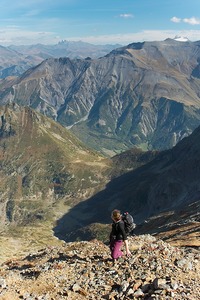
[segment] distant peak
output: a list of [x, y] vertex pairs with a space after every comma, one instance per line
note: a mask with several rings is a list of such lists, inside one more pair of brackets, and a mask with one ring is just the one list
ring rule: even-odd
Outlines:
[[186, 37], [178, 36], [179, 35], [175, 36], [174, 40], [182, 42], [187, 42], [190, 40]]

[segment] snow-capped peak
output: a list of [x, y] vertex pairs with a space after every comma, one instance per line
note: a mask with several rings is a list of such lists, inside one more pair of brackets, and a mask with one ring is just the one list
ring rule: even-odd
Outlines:
[[175, 36], [174, 40], [182, 42], [186, 42], [190, 40], [186, 37], [179, 36]]

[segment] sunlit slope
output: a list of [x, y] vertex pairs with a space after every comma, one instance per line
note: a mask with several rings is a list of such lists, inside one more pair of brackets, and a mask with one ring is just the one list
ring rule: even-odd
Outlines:
[[16, 105], [12, 105], [0, 108], [0, 161], [1, 167], [0, 171], [1, 183], [0, 190], [1, 204], [1, 213], [0, 218], [3, 223], [10, 222], [23, 223], [30, 222], [36, 219], [43, 219], [48, 210], [52, 211], [52, 204], [64, 197], [65, 199], [73, 197], [74, 202], [82, 200], [99, 189], [102, 183], [106, 181], [105, 177], [101, 176], [101, 171], [108, 166], [106, 160], [86, 147], [66, 129], [53, 121], [27, 107], [20, 107]]

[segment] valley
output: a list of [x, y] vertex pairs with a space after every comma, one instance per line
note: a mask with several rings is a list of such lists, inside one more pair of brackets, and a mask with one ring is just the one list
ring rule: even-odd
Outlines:
[[85, 58], [71, 58], [67, 56], [56, 58], [52, 57], [44, 60], [36, 66], [28, 70], [14, 79], [5, 79], [0, 82], [0, 104], [13, 103], [30, 107], [58, 122], [75, 134], [81, 141], [89, 147], [108, 157], [118, 154], [133, 147], [138, 147], [144, 150], [164, 150], [169, 149], [176, 145], [180, 140], [189, 135], [200, 125], [199, 111], [200, 107], [199, 90], [200, 79], [199, 72], [199, 61], [200, 53], [199, 42], [181, 42], [171, 39], [166, 39], [165, 41], [155, 42], [134, 43], [114, 49], [102, 57], [89, 59]]
[[1, 247], [0, 251], [1, 261], [27, 254], [31, 248], [36, 251], [44, 247], [61, 245], [66, 242], [96, 239], [106, 242], [108, 236], [111, 210], [117, 207], [122, 211], [130, 211], [134, 216], [137, 226], [136, 235], [151, 234], [176, 246], [199, 248], [199, 242], [200, 152], [200, 141], [199, 58], [199, 43], [186, 42], [182, 43], [169, 39], [162, 42], [135, 43], [115, 49], [101, 58], [71, 58], [67, 57], [49, 58], [20, 75], [5, 78], [0, 81], [0, 172], [1, 179], [0, 196]]
[[64, 0], [53, 1], [41, 0], [15, 0], [11, 2], [1, 0], [0, 5], [0, 223], [0, 300], [200, 300], [200, 94], [200, 1], [170, 1]]

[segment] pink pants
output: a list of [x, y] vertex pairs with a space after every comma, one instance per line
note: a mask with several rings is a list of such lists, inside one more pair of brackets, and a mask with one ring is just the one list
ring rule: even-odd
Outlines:
[[117, 259], [122, 256], [123, 256], [123, 252], [121, 250], [121, 246], [123, 245], [123, 241], [121, 240], [112, 240], [110, 244], [111, 256], [113, 259]]

